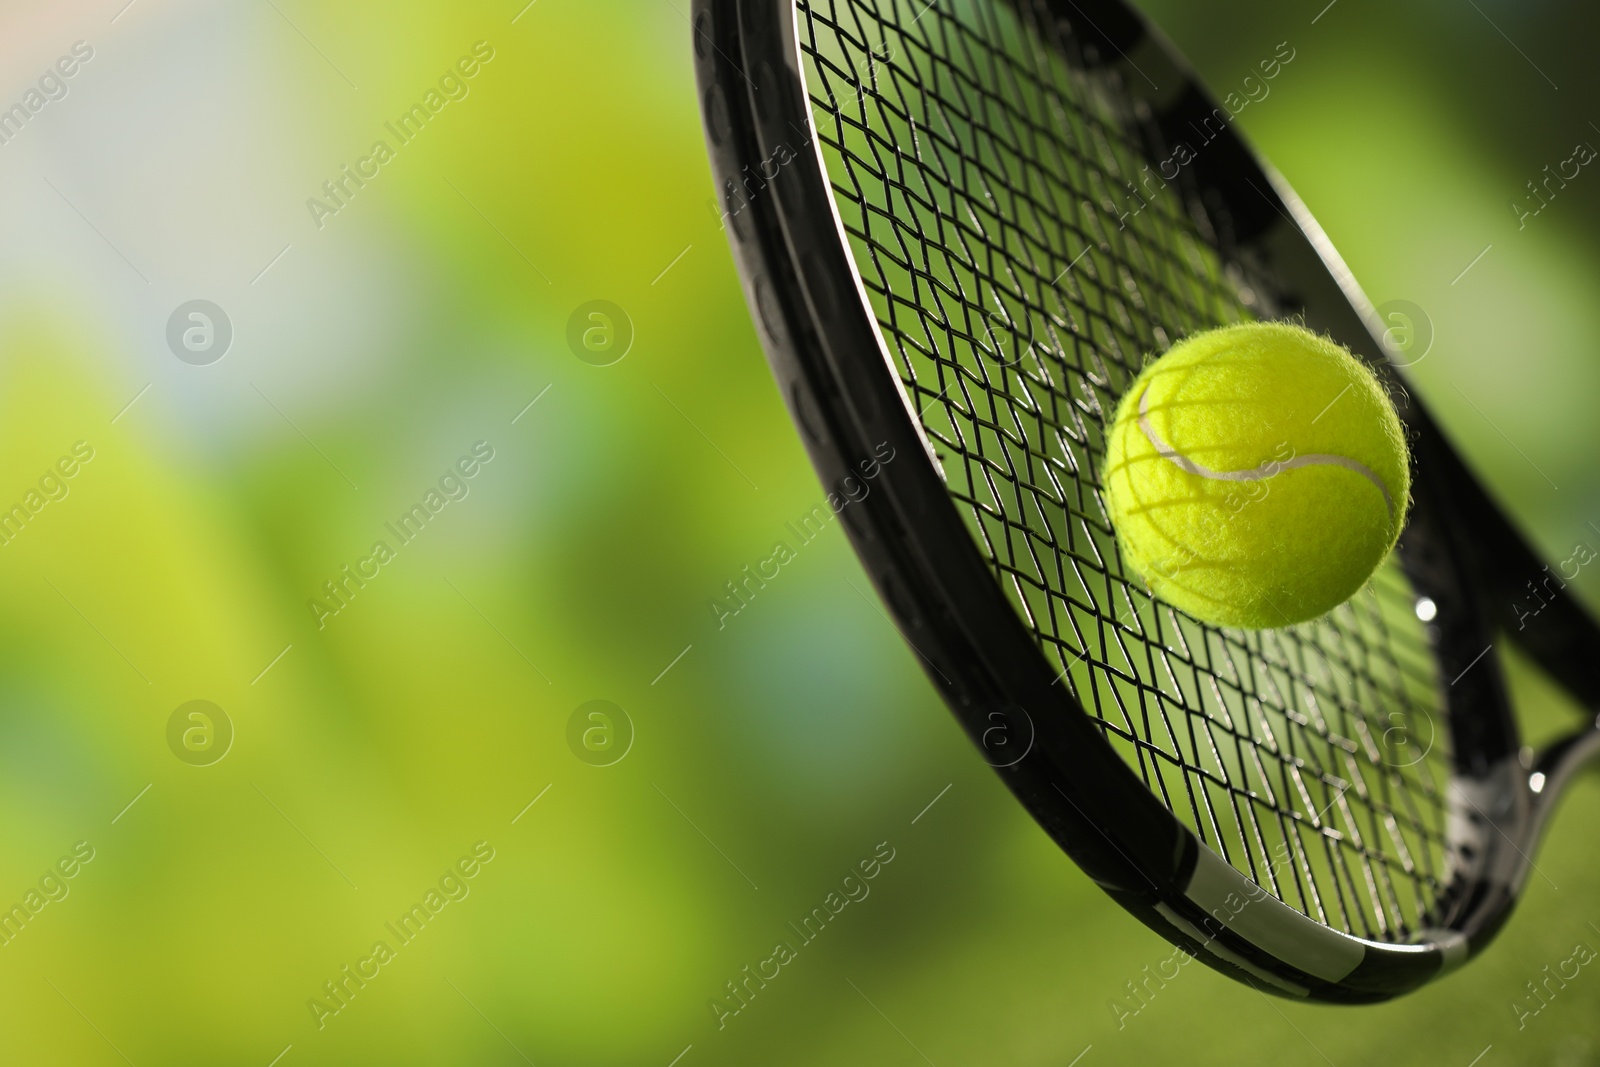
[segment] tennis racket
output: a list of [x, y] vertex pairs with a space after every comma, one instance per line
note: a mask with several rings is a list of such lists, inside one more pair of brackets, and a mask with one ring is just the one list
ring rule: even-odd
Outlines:
[[[695, 0], [692, 23], [702, 110], [722, 216], [767, 356], [817, 470], [831, 490], [874, 476], [877, 490], [842, 512], [848, 534], [876, 588], [950, 709], [1019, 801], [1100, 887], [1148, 926], [1212, 967], [1265, 991], [1328, 1002], [1372, 1002], [1413, 990], [1480, 953], [1506, 920], [1528, 878], [1539, 833], [1564, 786], [1600, 745], [1593, 719], [1537, 754], [1523, 746], [1495, 643], [1511, 639], [1587, 709], [1600, 709], [1600, 631], [1588, 613], [1558, 587], [1398, 375], [1382, 322], [1304, 206], [1233, 130], [1234, 98], [1214, 101], [1160, 35], [1119, 0]], [[1354, 599], [1313, 623], [1262, 632], [1214, 628], [1156, 600], [1122, 561], [1099, 489], [1109, 416], [1143, 362], [1185, 335], [1221, 324], [1291, 318], [1338, 340], [1375, 368], [1398, 406], [1414, 451], [1414, 504], [1397, 552]], [[1551, 601], [1531, 620], [1517, 610], [1532, 579]], [[1262, 79], [1294, 57], [1283, 45], [1259, 66]]]

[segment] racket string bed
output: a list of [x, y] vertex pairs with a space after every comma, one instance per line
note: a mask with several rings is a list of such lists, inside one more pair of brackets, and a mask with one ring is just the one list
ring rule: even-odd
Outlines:
[[1349, 934], [1395, 942], [1423, 927], [1445, 881], [1446, 758], [1440, 686], [1408, 582], [1391, 562], [1356, 599], [1312, 624], [1254, 633], [1208, 627], [1155, 600], [1121, 558], [1098, 489], [1106, 416], [1145, 360], [1197, 330], [1271, 315], [1274, 286], [1227, 253], [1228, 219], [1214, 215], [1156, 160], [1169, 159], [1134, 90], [1111, 71], [1065, 63], [1076, 44], [1031, 11], [991, 0], [799, 0], [797, 7], [802, 63], [813, 120], [839, 213], [891, 359], [980, 551], [1066, 687], [1157, 797], [1234, 867], [1298, 912]]

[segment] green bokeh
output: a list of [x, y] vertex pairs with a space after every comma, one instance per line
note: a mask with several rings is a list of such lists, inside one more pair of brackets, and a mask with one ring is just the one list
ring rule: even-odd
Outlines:
[[[1448, 1063], [1600, 1063], [1600, 976], [1586, 971], [1521, 1032], [1511, 1006], [1541, 969], [1600, 939], [1600, 876], [1590, 840], [1600, 792], [1586, 780], [1564, 808], [1512, 925], [1481, 962], [1399, 1003], [1357, 1010], [1271, 1002], [1211, 972], [1191, 967], [1121, 1029], [1109, 1003], [1172, 950], [1102, 895], [1028, 820], [964, 740], [878, 605], [839, 529], [801, 545], [786, 528], [823, 498], [763, 361], [710, 200], [682, 0], [312, 6], [302, 1], [224, 8], [145, 0], [124, 12], [7, 14], [11, 100], [74, 39], [96, 47], [69, 94], [0, 151], [7, 233], [0, 324], [0, 500], [20, 499], [79, 440], [95, 455], [1, 553], [0, 901], [20, 900], [80, 840], [95, 854], [0, 954], [0, 1062], [81, 1064], [569, 1064], [1068, 1064], [1155, 1063]], [[1298, 188], [1376, 300], [1410, 299], [1428, 310], [1438, 338], [1414, 383], [1540, 546], [1560, 559], [1577, 539], [1600, 545], [1596, 247], [1600, 177], [1586, 173], [1522, 231], [1505, 204], [1587, 130], [1594, 16], [1560, 8], [1423, 4], [1403, 14], [1371, 0], [1306, 5], [1159, 3], [1149, 9], [1214, 84], [1227, 87], [1286, 38], [1299, 57], [1240, 124]], [[495, 52], [454, 100], [319, 229], [305, 203], [481, 39]], [[893, 862], [725, 1026], [708, 1005], [887, 842]], [[167, 315], [197, 295], [229, 310], [236, 340], [220, 363], [194, 368], [166, 351]], [[611, 367], [580, 362], [565, 343], [572, 310], [599, 298], [624, 307], [636, 331], [631, 351]], [[225, 759], [193, 767], [168, 750], [168, 717], [194, 698], [222, 706], [237, 732]], [[635, 734], [623, 760], [594, 767], [568, 749], [568, 717], [596, 698], [624, 708]], [[409, 545], [385, 531], [480, 440], [495, 453]], [[410, 945], [386, 930], [482, 840], [494, 853]], [[381, 539], [396, 553], [321, 629], [306, 602]], [[395, 955], [320, 1028], [308, 1002], [383, 939]], [[797, 556], [731, 618], [710, 604], [782, 540]], [[1574, 714], [1532, 670], [1513, 663], [1519, 691], [1543, 731]]]

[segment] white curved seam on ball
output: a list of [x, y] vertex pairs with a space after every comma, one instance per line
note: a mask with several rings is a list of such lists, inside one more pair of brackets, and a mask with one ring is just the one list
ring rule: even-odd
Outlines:
[[1152, 426], [1149, 419], [1149, 392], [1147, 387], [1140, 396], [1138, 425], [1158, 454], [1186, 472], [1211, 480], [1244, 482], [1265, 480], [1287, 470], [1316, 465], [1334, 465], [1351, 471], [1370, 481], [1382, 494], [1391, 522], [1395, 515], [1395, 506], [1385, 483], [1369, 468], [1350, 458], [1331, 454], [1316, 454], [1298, 455], [1289, 460], [1276, 464], [1276, 469], [1269, 473], [1258, 467], [1239, 471], [1214, 471], [1191, 460], [1166, 444]]

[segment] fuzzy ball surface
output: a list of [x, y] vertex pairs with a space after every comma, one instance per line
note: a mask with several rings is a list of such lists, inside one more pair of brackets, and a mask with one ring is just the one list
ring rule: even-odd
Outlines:
[[1253, 323], [1216, 329], [1186, 338], [1145, 368], [1120, 400], [1110, 431], [1101, 486], [1124, 558], [1158, 597], [1200, 620], [1223, 626], [1259, 629], [1286, 626], [1316, 618], [1345, 601], [1364, 585], [1392, 549], [1403, 527], [1410, 496], [1410, 463], [1404, 432], [1392, 402], [1372, 371], [1335, 342], [1291, 323]]

